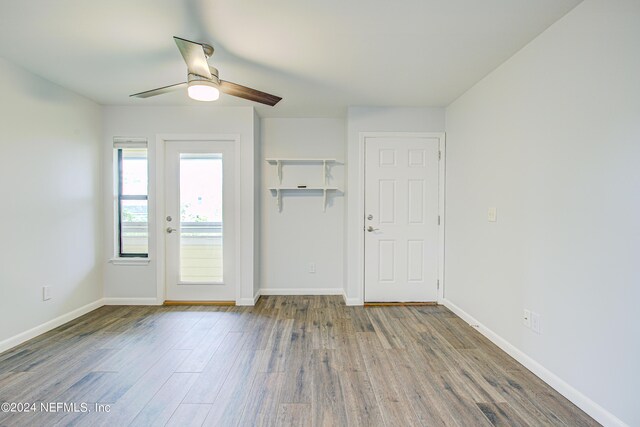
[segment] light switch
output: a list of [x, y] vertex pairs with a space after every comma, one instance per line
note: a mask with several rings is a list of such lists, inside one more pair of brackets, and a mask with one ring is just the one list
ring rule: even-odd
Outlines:
[[536, 333], [541, 334], [540, 314], [533, 312], [531, 314], [531, 329]]
[[492, 207], [488, 209], [488, 221], [491, 222], [496, 222], [497, 220], [497, 208], [493, 207]]

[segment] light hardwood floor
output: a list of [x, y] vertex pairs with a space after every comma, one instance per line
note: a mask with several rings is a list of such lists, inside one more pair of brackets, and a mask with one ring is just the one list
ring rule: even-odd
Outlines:
[[103, 307], [0, 355], [0, 402], [60, 402], [109, 404], [111, 412], [0, 413], [0, 426], [102, 425], [121, 426], [277, 425], [282, 426], [528, 426], [593, 426], [597, 423], [442, 306], [404, 307], [345, 307], [340, 297], [263, 297], [255, 307], [178, 306], [174, 307]]

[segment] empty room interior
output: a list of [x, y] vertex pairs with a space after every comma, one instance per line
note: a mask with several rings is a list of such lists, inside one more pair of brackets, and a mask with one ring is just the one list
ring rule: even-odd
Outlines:
[[636, 0], [352, 0], [298, 1], [166, 0], [156, 1], [8, 0], [0, 2], [0, 248], [0, 427], [21, 426], [640, 426], [640, 152], [640, 2]]

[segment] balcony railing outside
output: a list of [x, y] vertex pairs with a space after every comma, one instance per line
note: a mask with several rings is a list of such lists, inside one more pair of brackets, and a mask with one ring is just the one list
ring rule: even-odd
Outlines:
[[[222, 237], [223, 231], [221, 222], [182, 222], [180, 226], [180, 274], [182, 282], [222, 282]], [[123, 239], [129, 252], [143, 253], [147, 251], [148, 231], [147, 223], [141, 222], [122, 222]]]

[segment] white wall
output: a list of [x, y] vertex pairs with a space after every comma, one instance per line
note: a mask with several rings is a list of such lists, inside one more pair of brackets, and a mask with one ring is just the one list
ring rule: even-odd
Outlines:
[[[317, 294], [334, 293], [343, 294], [343, 256], [344, 198], [342, 193], [330, 197], [326, 211], [322, 212], [322, 193], [290, 193], [282, 197], [282, 212], [278, 212], [275, 200], [268, 188], [278, 184], [276, 167], [265, 162], [263, 158], [335, 158], [339, 163], [331, 167], [331, 179], [329, 184], [343, 190], [344, 178], [344, 160], [346, 128], [344, 119], [298, 119], [264, 118], [262, 122], [262, 156], [260, 160], [262, 173], [261, 268], [261, 285], [263, 294], [283, 293], [288, 294], [304, 293]], [[322, 185], [322, 164], [307, 165], [283, 165], [283, 184], [298, 185]], [[309, 263], [315, 263], [316, 273], [308, 273]]]
[[344, 235], [343, 245], [345, 253], [344, 264], [344, 279], [346, 300], [348, 304], [358, 305], [363, 303], [363, 287], [358, 258], [360, 254], [359, 229], [362, 225], [362, 219], [359, 213], [359, 204], [361, 199], [358, 194], [363, 184], [361, 180], [362, 166], [359, 162], [360, 151], [359, 144], [361, 132], [445, 132], [445, 108], [377, 107], [352, 107], [348, 109], [347, 128], [347, 142], [346, 151], [347, 163], [346, 200], [345, 210], [347, 230]]
[[[0, 325], [0, 351], [17, 342], [4, 340], [78, 309], [102, 298], [102, 211], [100, 147], [101, 135], [100, 107], [84, 98], [38, 77], [0, 58], [0, 115], [2, 122], [0, 129], [0, 222], [3, 226], [0, 241]], [[42, 285], [51, 286], [53, 299], [42, 302]]]
[[241, 159], [241, 171], [236, 171], [236, 177], [240, 180], [241, 214], [241, 255], [242, 277], [237, 279], [237, 286], [241, 286], [240, 303], [245, 304], [253, 300], [254, 290], [254, 206], [255, 202], [254, 185], [254, 151], [255, 147], [254, 126], [254, 111], [252, 107], [222, 107], [208, 106], [186, 107], [122, 107], [104, 107], [104, 131], [103, 146], [105, 161], [105, 209], [106, 215], [104, 231], [106, 235], [104, 263], [114, 255], [112, 182], [113, 178], [112, 151], [113, 137], [145, 137], [149, 140], [150, 176], [150, 216], [149, 265], [129, 266], [108, 264], [105, 273], [105, 296], [115, 302], [147, 303], [156, 300], [158, 258], [162, 258], [163, 247], [159, 247], [155, 234], [158, 212], [154, 209], [157, 196], [163, 193], [156, 188], [157, 171], [156, 158], [156, 135], [177, 134], [240, 134], [240, 142], [239, 152]]
[[[640, 378], [640, 319], [636, 316], [640, 290], [640, 90], [640, 2], [633, 0], [586, 0], [447, 108], [447, 131], [446, 298], [588, 398], [586, 406], [602, 422], [613, 425], [616, 417], [630, 425], [640, 425], [637, 388]], [[539, 335], [524, 327], [521, 320], [524, 307], [540, 313], [543, 333]], [[498, 207], [498, 223], [487, 223], [487, 207]]]

